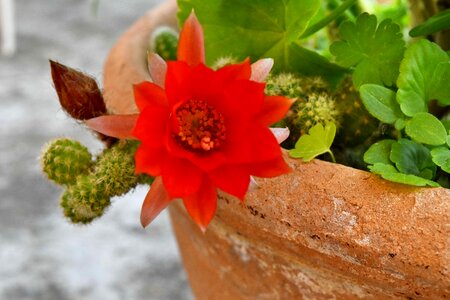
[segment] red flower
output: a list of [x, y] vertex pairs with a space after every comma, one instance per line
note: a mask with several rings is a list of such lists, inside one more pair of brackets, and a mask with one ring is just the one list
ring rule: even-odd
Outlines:
[[247, 60], [240, 64], [227, 66], [215, 71], [204, 65], [203, 31], [193, 12], [185, 23], [180, 35], [178, 60], [166, 63], [154, 53], [149, 56], [149, 67], [153, 82], [144, 82], [135, 86], [135, 101], [140, 113], [136, 115], [120, 116], [106, 116], [88, 120], [88, 125], [100, 132], [120, 138], [137, 138], [141, 143], [135, 155], [136, 173], [145, 173], [156, 177], [142, 207], [141, 220], [143, 226], [148, 225], [173, 199], [182, 198], [187, 211], [198, 225], [204, 230], [213, 218], [216, 209], [217, 199], [216, 189], [220, 189], [243, 200], [249, 186], [251, 174], [258, 177], [274, 177], [291, 171], [283, 159], [277, 140], [268, 126], [282, 118], [292, 104], [292, 100], [282, 97], [269, 97], [264, 95], [265, 84], [259, 82], [266, 76], [272, 65], [272, 59], [262, 60], [252, 65]]

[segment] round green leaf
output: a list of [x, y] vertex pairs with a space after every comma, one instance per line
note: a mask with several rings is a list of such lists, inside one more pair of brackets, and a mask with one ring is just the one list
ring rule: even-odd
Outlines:
[[[436, 167], [431, 158], [430, 151], [424, 146], [420, 144], [414, 142], [407, 139], [402, 139], [397, 142], [393, 143], [392, 146], [390, 156], [390, 160], [395, 163], [395, 165], [400, 172], [407, 174], [411, 174], [419, 176], [426, 176], [426, 179], [431, 179], [434, 175]], [[430, 170], [433, 172], [424, 172], [425, 168]]]
[[360, 87], [360, 93], [362, 101], [369, 113], [381, 121], [388, 124], [393, 124], [399, 119], [403, 117], [399, 104], [396, 101], [396, 94], [391, 90], [379, 85], [373, 84], [365, 84]]
[[434, 163], [440, 167], [444, 171], [448, 173], [450, 173], [450, 150], [446, 147], [441, 147], [431, 150], [432, 159]]
[[369, 164], [381, 163], [386, 164], [391, 164], [390, 158], [390, 154], [392, 145], [395, 141], [396, 140], [387, 139], [381, 141], [374, 144], [365, 152], [364, 157], [364, 161]]
[[422, 143], [430, 145], [434, 145], [438, 146], [446, 143], [447, 135], [446, 129], [439, 119], [432, 115], [428, 113], [422, 112], [414, 115], [412, 119], [407, 122], [406, 127], [406, 134], [416, 141]]

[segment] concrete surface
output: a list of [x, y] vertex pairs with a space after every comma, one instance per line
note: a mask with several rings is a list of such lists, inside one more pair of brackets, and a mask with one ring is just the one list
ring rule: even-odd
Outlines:
[[127, 0], [101, 1], [97, 17], [92, 17], [90, 0], [52, 0], [40, 1], [18, 0], [16, 4], [16, 17], [18, 49], [14, 56], [0, 58], [0, 299], [16, 300], [29, 299], [63, 300], [68, 299], [192, 299], [166, 213], [162, 214], [150, 228], [143, 230], [139, 224], [139, 209], [147, 189], [141, 186], [126, 197], [115, 199], [112, 207], [103, 218], [88, 226], [73, 226], [65, 220], [58, 205], [61, 189], [46, 181], [41, 174], [38, 159], [40, 150], [44, 143], [53, 138], [64, 136], [78, 139], [90, 147], [91, 151], [99, 151], [101, 146], [90, 134], [65, 115], [61, 110], [51, 83], [48, 59], [53, 59], [101, 78], [102, 66], [108, 50], [117, 38], [131, 23], [148, 9], [162, 1], [152, 0]]

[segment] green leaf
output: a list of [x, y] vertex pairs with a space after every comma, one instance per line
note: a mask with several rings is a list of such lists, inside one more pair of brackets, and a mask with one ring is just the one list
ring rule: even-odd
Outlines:
[[374, 84], [365, 84], [360, 87], [360, 93], [362, 101], [369, 113], [384, 123], [393, 124], [399, 119], [403, 118], [403, 115], [400, 109], [400, 107], [395, 98], [395, 92], [382, 86]]
[[309, 161], [318, 156], [327, 152], [332, 154], [330, 149], [334, 139], [336, 132], [336, 127], [334, 123], [329, 123], [324, 127], [319, 123], [313, 127], [309, 130], [308, 134], [302, 135], [297, 142], [294, 149], [290, 150], [289, 155], [296, 158], [301, 158], [305, 161]]
[[408, 48], [405, 52], [405, 56], [400, 66], [400, 74], [397, 81], [398, 90], [397, 95], [397, 100], [404, 114], [411, 117], [420, 112], [426, 112], [428, 102], [433, 99], [437, 99], [441, 105], [450, 105], [450, 60], [447, 54], [437, 45], [427, 40], [420, 40]]
[[390, 158], [390, 154], [392, 145], [395, 141], [396, 140], [386, 139], [373, 144], [365, 153], [364, 156], [364, 161], [368, 164], [377, 164], [375, 163], [391, 164]]
[[445, 29], [450, 29], [450, 9], [441, 12], [431, 17], [421, 24], [413, 28], [409, 33], [410, 37], [426, 36]]
[[446, 139], [446, 142], [449, 147], [450, 147], [450, 135], [448, 135]]
[[432, 161], [444, 171], [448, 173], [450, 173], [450, 150], [446, 147], [439, 147], [431, 150]]
[[424, 178], [409, 174], [404, 174], [399, 172], [394, 166], [380, 163], [377, 163], [372, 166], [369, 166], [370, 171], [381, 176], [383, 178], [387, 180], [399, 183], [417, 186], [426, 186], [439, 187], [440, 185], [433, 181]]
[[179, 11], [178, 16], [182, 24], [193, 8], [203, 28], [205, 36], [205, 46], [207, 63], [212, 64], [217, 58], [225, 56], [232, 56], [240, 60], [250, 57], [252, 61], [266, 57], [272, 57], [275, 62], [274, 71], [291, 71], [297, 66], [301, 68], [294, 71], [307, 75], [322, 76], [331, 81], [335, 81], [344, 74], [345, 69], [331, 63], [325, 58], [312, 51], [307, 50], [298, 45], [298, 40], [320, 7], [320, 0], [287, 1], [269, 0], [178, 0]]
[[377, 26], [377, 17], [364, 13], [357, 18], [356, 23], [348, 21], [342, 23], [339, 30], [342, 40], [332, 44], [329, 51], [336, 56], [337, 63], [345, 67], [355, 67], [353, 77], [354, 86], [358, 87], [366, 83], [373, 83], [383, 85], [392, 86], [395, 82], [399, 72], [400, 62], [403, 56], [404, 48], [404, 42], [400, 31], [400, 27], [389, 19], [384, 20]]
[[446, 143], [447, 132], [444, 126], [441, 121], [431, 114], [423, 112], [414, 115], [412, 119], [407, 122], [405, 130], [407, 135], [416, 141], [425, 144], [438, 146]]
[[417, 176], [424, 177], [427, 179], [432, 179], [434, 176], [436, 167], [431, 158], [431, 155], [429, 149], [422, 145], [406, 139], [401, 139], [397, 142], [393, 143], [391, 148], [390, 159], [401, 173], [417, 175]]

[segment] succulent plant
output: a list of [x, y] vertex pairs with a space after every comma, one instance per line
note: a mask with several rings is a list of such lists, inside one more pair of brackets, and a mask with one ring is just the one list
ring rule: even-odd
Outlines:
[[85, 224], [89, 223], [96, 218], [101, 216], [110, 204], [110, 197], [105, 194], [103, 187], [94, 176], [88, 175], [79, 177], [74, 185], [68, 187], [66, 191], [62, 195], [60, 204], [63, 209], [64, 215], [72, 222]]
[[51, 142], [45, 147], [41, 159], [42, 169], [49, 179], [60, 185], [67, 185], [74, 184], [78, 176], [83, 175], [88, 173], [92, 166], [92, 157], [87, 148], [76, 141], [64, 138], [58, 139]]
[[378, 131], [379, 121], [372, 117], [365, 108], [361, 100], [359, 92], [355, 88], [352, 83], [351, 78], [347, 78], [342, 83], [334, 95], [337, 100], [338, 108], [342, 113], [342, 125], [339, 131], [336, 139], [337, 143], [341, 143], [347, 147], [355, 146], [364, 142]]
[[165, 26], [161, 26], [155, 31], [151, 38], [151, 51], [156, 53], [161, 56], [165, 60], [176, 60], [177, 56], [178, 34], [175, 30], [169, 27]]
[[134, 153], [139, 143], [123, 140], [106, 150], [97, 158], [93, 174], [96, 178], [96, 182], [103, 188], [105, 195], [110, 196], [118, 196], [126, 193], [137, 185], [139, 177], [135, 175]]

